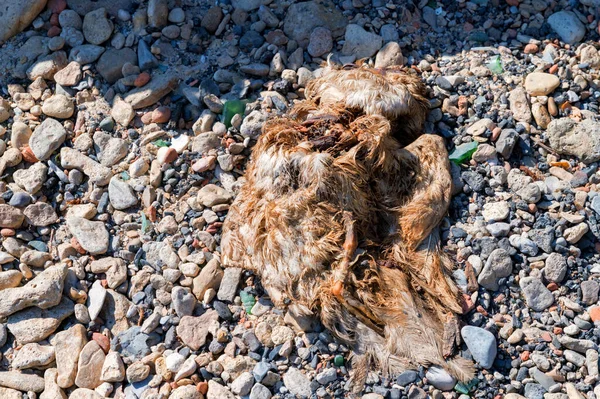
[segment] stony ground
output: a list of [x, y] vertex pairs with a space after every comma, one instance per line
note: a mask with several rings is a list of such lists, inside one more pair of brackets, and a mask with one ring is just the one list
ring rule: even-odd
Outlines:
[[419, 72], [429, 88], [431, 111], [425, 131], [445, 136], [453, 166], [455, 195], [442, 231], [446, 250], [457, 261], [454, 276], [465, 297], [462, 355], [477, 361], [477, 379], [468, 384], [458, 383], [438, 368], [410, 370], [390, 379], [371, 372], [362, 398], [494, 398], [599, 399], [600, 395], [598, 352], [600, 336], [599, 277], [600, 159], [599, 0], [481, 0], [405, 1], [151, 0], [142, 4], [131, 0], [0, 0], [2, 15], [0, 59], [0, 399], [187, 398], [349, 398], [347, 362], [352, 354], [311, 319], [272, 306], [256, 278], [237, 269], [222, 269], [219, 260], [220, 228], [241, 182], [246, 161], [264, 120], [285, 110], [303, 95], [304, 87], [331, 53], [330, 62], [347, 63], [366, 57], [378, 67], [402, 64]]

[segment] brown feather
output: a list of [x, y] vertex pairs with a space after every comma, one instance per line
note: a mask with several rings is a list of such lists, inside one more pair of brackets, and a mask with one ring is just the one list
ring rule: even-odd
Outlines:
[[222, 247], [224, 265], [247, 268], [260, 276], [263, 285], [278, 306], [284, 306], [287, 299], [318, 315], [324, 325], [355, 351], [354, 380], [359, 384], [364, 383], [367, 369], [373, 365], [389, 375], [410, 367], [438, 365], [460, 380], [469, 380], [473, 375], [472, 363], [464, 359], [449, 357], [448, 345], [444, 345], [444, 326], [461, 312], [459, 292], [449, 275], [452, 264], [440, 248], [437, 227], [447, 211], [450, 199], [451, 183], [448, 158], [443, 140], [437, 136], [421, 134], [428, 106], [423, 85], [417, 76], [398, 70], [378, 71], [361, 66], [342, 69], [327, 68], [306, 87], [306, 100], [295, 105], [286, 116], [269, 120], [264, 125], [246, 172], [246, 181], [230, 209], [223, 228]]

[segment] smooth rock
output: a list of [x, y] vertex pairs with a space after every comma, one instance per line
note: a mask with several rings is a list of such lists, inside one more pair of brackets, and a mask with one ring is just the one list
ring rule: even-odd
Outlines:
[[492, 333], [482, 328], [471, 326], [466, 326], [461, 329], [461, 335], [464, 341], [472, 355], [474, 360], [486, 369], [492, 367], [497, 351], [497, 346], [496, 339]]
[[66, 131], [60, 122], [51, 118], [46, 118], [42, 123], [35, 128], [29, 140], [29, 146], [37, 159], [40, 160], [46, 160], [62, 145], [66, 137]]
[[109, 235], [103, 222], [99, 221], [92, 221], [79, 217], [70, 217], [65, 221], [69, 230], [77, 240], [82, 247], [92, 255], [103, 254], [107, 252], [109, 243]]

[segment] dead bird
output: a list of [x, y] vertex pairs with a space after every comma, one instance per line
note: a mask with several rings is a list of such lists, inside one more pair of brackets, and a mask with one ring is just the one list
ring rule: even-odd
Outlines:
[[440, 247], [438, 226], [448, 209], [452, 184], [447, 152], [442, 137], [421, 133], [428, 110], [425, 87], [419, 77], [399, 68], [379, 70], [363, 66], [327, 67], [305, 87], [305, 100], [299, 102], [285, 115], [265, 122], [245, 174], [246, 180], [230, 209], [224, 224], [221, 244], [223, 265], [253, 270], [276, 305], [283, 307], [290, 303], [307, 314], [315, 314], [334, 335], [353, 349], [353, 385], [359, 390], [364, 384], [368, 371], [375, 367], [390, 376], [412, 367], [438, 365], [461, 381], [469, 381], [474, 375], [473, 362], [454, 355], [460, 339], [457, 315], [461, 314], [461, 295], [449, 275], [453, 263]]

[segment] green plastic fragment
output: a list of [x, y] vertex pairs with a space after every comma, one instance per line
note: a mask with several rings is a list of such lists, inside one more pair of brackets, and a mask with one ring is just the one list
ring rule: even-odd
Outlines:
[[121, 171], [121, 176], [122, 180], [127, 181], [131, 178], [130, 177], [128, 173], [129, 172], [124, 171], [122, 173]]
[[500, 74], [504, 72], [504, 70], [502, 66], [500, 55], [496, 55], [487, 65], [488, 69], [490, 69], [491, 72], [495, 74]]
[[256, 301], [255, 297], [251, 294], [245, 291], [241, 291], [240, 293], [240, 297], [242, 302], [242, 304], [247, 314], [251, 315], [251, 311], [256, 302]]
[[458, 146], [450, 153], [449, 157], [450, 161], [454, 162], [456, 164], [461, 164], [469, 160], [478, 147], [478, 142], [474, 141], [462, 144]]
[[159, 139], [155, 141], [152, 143], [158, 147], [169, 147], [170, 145], [170, 143], [162, 139]]
[[241, 100], [229, 100], [224, 103], [223, 112], [223, 122], [227, 128], [231, 127], [231, 121], [235, 114], [243, 115], [245, 111], [245, 102]]
[[334, 365], [338, 367], [342, 367], [344, 364], [344, 357], [341, 355], [336, 355], [334, 358]]

